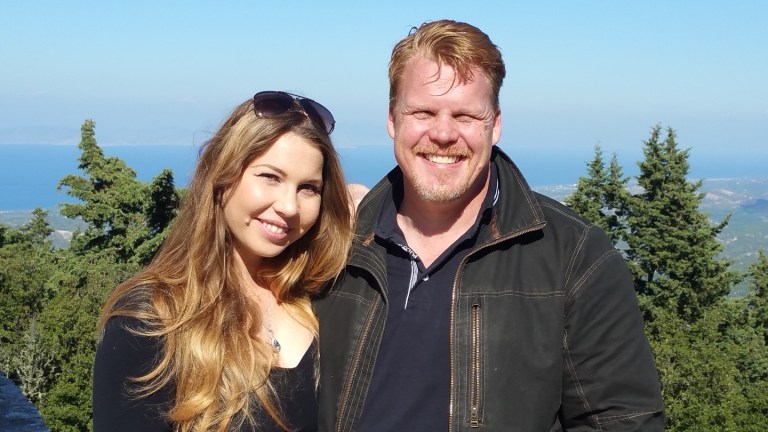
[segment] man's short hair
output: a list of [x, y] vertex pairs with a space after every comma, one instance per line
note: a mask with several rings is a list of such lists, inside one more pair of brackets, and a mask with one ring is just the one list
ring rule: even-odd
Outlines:
[[449, 20], [441, 20], [423, 23], [419, 28], [413, 27], [407, 36], [394, 47], [389, 65], [390, 97], [390, 107], [395, 104], [401, 77], [408, 62], [418, 56], [437, 63], [439, 68], [443, 65], [448, 65], [455, 71], [460, 85], [473, 79], [474, 70], [480, 70], [489, 81], [493, 90], [493, 104], [496, 109], [499, 105], [499, 93], [506, 71], [500, 50], [485, 33], [470, 24]]

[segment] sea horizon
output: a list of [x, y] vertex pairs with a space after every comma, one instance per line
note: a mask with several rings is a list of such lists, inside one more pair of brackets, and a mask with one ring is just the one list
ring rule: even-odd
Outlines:
[[[61, 191], [57, 191], [57, 183], [67, 174], [84, 175], [78, 168], [80, 149], [74, 144], [0, 144], [0, 211], [17, 211], [37, 208], [54, 209], [61, 203], [78, 201]], [[148, 182], [166, 168], [173, 170], [176, 187], [186, 187], [196, 164], [199, 149], [199, 145], [110, 145], [102, 146], [105, 155], [118, 157], [137, 173], [139, 181]], [[534, 188], [557, 185], [572, 185], [578, 182], [579, 178], [586, 175], [586, 165], [594, 156], [594, 149], [573, 149], [555, 154], [501, 146], [519, 167], [530, 185]], [[396, 165], [391, 144], [337, 148], [347, 182], [362, 184], [370, 188]], [[710, 180], [731, 178], [768, 177], [767, 161], [732, 154], [731, 160], [725, 160], [721, 157], [709, 157], [691, 152], [690, 163], [690, 178]], [[627, 156], [617, 155], [626, 177], [638, 175], [637, 160], [627, 160]], [[603, 154], [606, 164], [611, 155]]]

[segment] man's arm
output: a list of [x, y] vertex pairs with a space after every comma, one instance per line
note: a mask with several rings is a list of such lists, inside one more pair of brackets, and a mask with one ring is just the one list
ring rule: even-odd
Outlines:
[[563, 395], [560, 417], [564, 431], [664, 431], [663, 404], [657, 371], [647, 339], [633, 286], [633, 280], [623, 257], [601, 238], [600, 232], [596, 244], [588, 241], [597, 252], [582, 251], [578, 254], [584, 258], [575, 258], [576, 269], [569, 284], [563, 345], [564, 352]]

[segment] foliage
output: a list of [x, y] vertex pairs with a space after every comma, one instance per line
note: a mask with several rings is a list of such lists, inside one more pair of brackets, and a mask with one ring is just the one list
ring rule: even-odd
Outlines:
[[17, 229], [3, 227], [0, 233], [0, 318], [0, 367], [6, 375], [30, 391], [29, 396], [34, 399], [40, 396], [39, 371], [35, 371], [33, 365], [27, 362], [33, 359], [37, 359], [40, 353], [34, 353], [32, 347], [37, 337], [36, 330], [32, 327], [36, 317], [43, 309], [47, 301], [54, 295], [48, 281], [58, 257], [46, 237], [52, 232], [46, 221], [46, 212], [36, 209], [31, 220], [23, 226]]
[[596, 145], [594, 159], [587, 164], [587, 176], [580, 177], [576, 189], [573, 194], [566, 198], [565, 202], [570, 207], [605, 230], [615, 246], [622, 239], [624, 230], [622, 219], [625, 215], [628, 192], [626, 190], [628, 179], [623, 178], [622, 169], [615, 154], [613, 155], [608, 169], [606, 171], [601, 148]]
[[644, 146], [644, 160], [639, 163], [638, 192], [630, 194], [614, 156], [609, 170], [605, 168], [600, 147], [596, 148], [595, 157], [588, 165], [587, 177], [581, 178], [573, 195], [566, 200], [575, 210], [606, 230], [618, 247], [620, 242], [634, 277], [638, 299], [646, 321], [646, 329], [660, 375], [669, 431], [710, 430], [739, 431], [762, 430], [768, 419], [768, 354], [766, 326], [766, 290], [768, 270], [764, 255], [751, 269], [752, 293], [746, 300], [726, 298], [741, 277], [721, 255], [723, 247], [716, 237], [728, 223], [728, 218], [712, 226], [707, 215], [699, 210], [703, 195], [697, 191], [702, 183], [687, 180], [689, 150], [678, 149], [675, 131], [669, 128], [663, 138], [661, 126], [655, 126]]
[[41, 401], [50, 382], [55, 373], [52, 356], [44, 347], [42, 343], [42, 335], [37, 324], [36, 318], [33, 318], [23, 334], [21, 342], [14, 360], [13, 372], [19, 383], [20, 388], [30, 401], [34, 403]]
[[758, 256], [758, 260], [749, 268], [750, 281], [748, 298], [748, 304], [750, 319], [749, 323], [758, 331], [762, 334], [765, 343], [768, 344], [768, 256], [764, 250], [760, 250]]
[[114, 157], [106, 157], [96, 142], [93, 121], [87, 119], [81, 127], [82, 139], [78, 147], [82, 150], [79, 166], [86, 176], [67, 175], [59, 183], [59, 188], [66, 188], [69, 195], [80, 199], [83, 203], [64, 203], [60, 213], [70, 218], [80, 218], [89, 225], [85, 232], [73, 239], [71, 248], [79, 252], [110, 250], [114, 253], [117, 261], [147, 264], [163, 240], [157, 234], [162, 234], [174, 216], [179, 199], [173, 183], [173, 176], [171, 170], [164, 170], [149, 186], [137, 180], [135, 171], [125, 165], [121, 159]]
[[58, 294], [49, 304], [38, 319], [45, 335], [44, 347], [53, 357], [56, 379], [40, 405], [40, 411], [47, 424], [54, 430], [81, 430], [89, 425], [91, 416], [92, 372], [97, 337], [96, 324], [102, 305], [111, 289], [138, 269], [136, 264], [117, 262], [115, 255], [103, 251], [78, 256], [72, 251], [67, 251], [68, 259], [52, 277], [53, 282], [60, 288]]
[[170, 170], [163, 171], [149, 185], [138, 181], [135, 172], [118, 158], [106, 157], [96, 142], [93, 121], [86, 119], [81, 129], [79, 168], [84, 175], [66, 175], [58, 185], [81, 202], [62, 204], [61, 215], [82, 220], [86, 228], [75, 233], [68, 249], [54, 249], [47, 239], [51, 231], [44, 212], [37, 210], [30, 222], [18, 229], [0, 227], [0, 312], [3, 318], [0, 330], [0, 365], [38, 407], [48, 427], [54, 431], [82, 431], [91, 429], [92, 403], [92, 371], [97, 339], [96, 324], [103, 304], [108, 294], [116, 285], [136, 272], [153, 257], [176, 213], [179, 197]]

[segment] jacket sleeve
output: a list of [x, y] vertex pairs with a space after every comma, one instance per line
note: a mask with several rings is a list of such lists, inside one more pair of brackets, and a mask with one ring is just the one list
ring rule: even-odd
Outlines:
[[603, 232], [591, 225], [585, 233], [585, 239], [580, 250], [575, 252], [567, 279], [567, 293], [563, 342], [563, 390], [560, 420], [564, 431], [664, 431], [663, 404], [657, 371], [647, 338], [634, 290], [632, 277], [624, 259], [612, 246]]
[[147, 373], [158, 352], [159, 342], [153, 338], [137, 336], [126, 329], [130, 327], [137, 328], [141, 323], [136, 319], [124, 317], [113, 317], [106, 324], [104, 335], [97, 348], [94, 370], [93, 391], [93, 430], [97, 432], [146, 431], [150, 432], [171, 431], [171, 426], [165, 419], [165, 410], [170, 399], [170, 393], [162, 391], [141, 399], [131, 396], [128, 391], [132, 383], [130, 379]]

